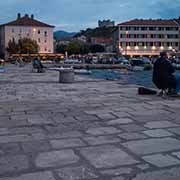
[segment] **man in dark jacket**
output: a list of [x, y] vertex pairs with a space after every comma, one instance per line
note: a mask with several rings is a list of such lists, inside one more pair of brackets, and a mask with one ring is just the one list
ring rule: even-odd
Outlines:
[[174, 75], [175, 69], [171, 63], [167, 58], [167, 53], [165, 52], [161, 52], [160, 54], [160, 58], [156, 60], [155, 64], [154, 62], [153, 77], [153, 82], [157, 87], [158, 88], [164, 90], [168, 89], [168, 93], [176, 93], [176, 88], [177, 84], [176, 77]]

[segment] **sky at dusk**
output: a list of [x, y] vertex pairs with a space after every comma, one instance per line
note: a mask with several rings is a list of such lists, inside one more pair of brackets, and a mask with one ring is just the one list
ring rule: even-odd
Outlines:
[[0, 23], [5, 23], [15, 19], [18, 12], [23, 13], [34, 14], [37, 19], [52, 25], [56, 25], [56, 30], [63, 30], [71, 32], [76, 32], [80, 30], [85, 29], [89, 27], [96, 27], [98, 20], [109, 19], [113, 20], [117, 23], [131, 19], [138, 18], [176, 18], [180, 16], [180, 0], [118, 0], [1, 0], [0, 3], [1, 10], [0, 13]]

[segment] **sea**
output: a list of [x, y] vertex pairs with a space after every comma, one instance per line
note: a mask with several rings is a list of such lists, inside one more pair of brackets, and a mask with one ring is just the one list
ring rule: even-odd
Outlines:
[[128, 84], [134, 84], [146, 87], [153, 88], [155, 87], [152, 81], [152, 71], [140, 71], [134, 72], [130, 71], [118, 70], [93, 70], [91, 76], [91, 78], [96, 78], [116, 81], [119, 80], [123, 83]]

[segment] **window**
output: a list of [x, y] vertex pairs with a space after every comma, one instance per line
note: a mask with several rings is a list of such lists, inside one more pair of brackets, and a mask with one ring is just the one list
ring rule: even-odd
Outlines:
[[158, 27], [158, 31], [164, 31], [164, 27]]
[[38, 30], [38, 34], [42, 33], [40, 32], [42, 31]]
[[45, 46], [45, 51], [47, 51], [47, 48]]
[[155, 31], [156, 29], [156, 27], [149, 27], [150, 32], [151, 31]]
[[14, 33], [14, 29], [12, 29], [12, 33]]
[[45, 37], [47, 37], [47, 31], [45, 31], [44, 34]]
[[39, 37], [38, 40], [39, 44], [41, 41]]
[[44, 43], [47, 43], [47, 40], [45, 38]]
[[29, 35], [31, 34], [27, 33], [27, 37], [31, 36]]
[[142, 32], [143, 31], [146, 31], [147, 29], [147, 27], [141, 27]]
[[130, 42], [130, 45], [131, 47], [134, 46], [134, 42]]

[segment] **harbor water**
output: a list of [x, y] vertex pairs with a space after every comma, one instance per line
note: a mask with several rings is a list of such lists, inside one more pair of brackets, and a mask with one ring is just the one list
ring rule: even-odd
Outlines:
[[93, 78], [99, 78], [109, 80], [119, 80], [123, 83], [128, 84], [134, 84], [147, 87], [154, 87], [153, 83], [152, 82], [152, 71], [145, 71], [133, 72], [129, 71], [115, 70], [93, 70], [91, 76]]

